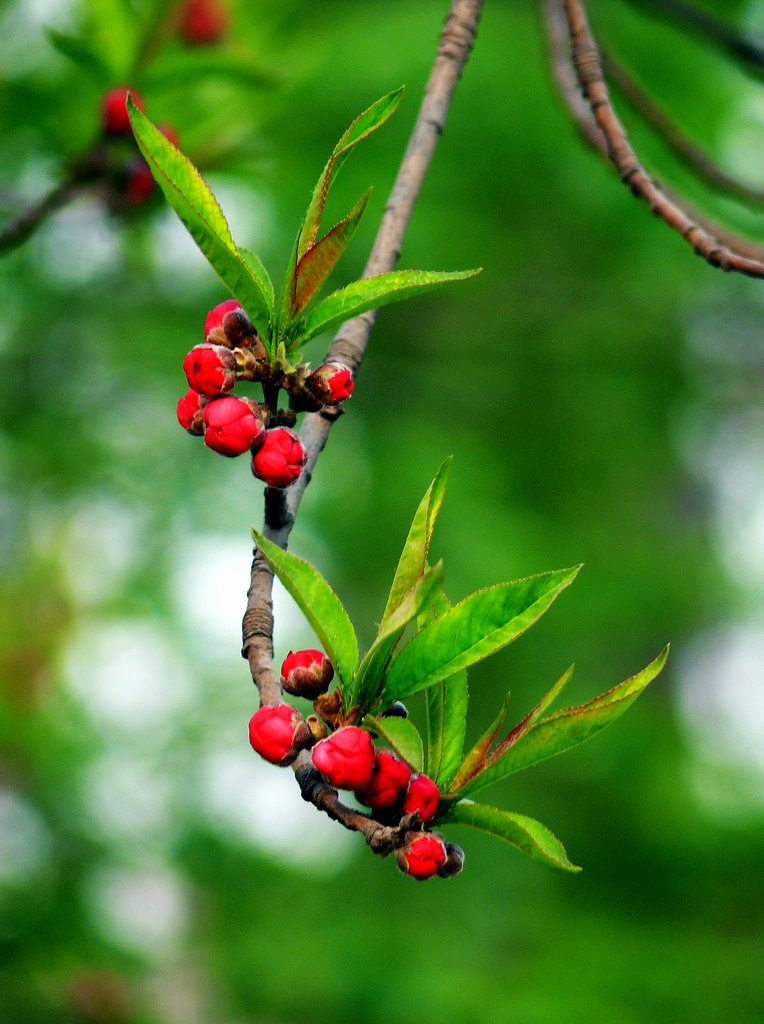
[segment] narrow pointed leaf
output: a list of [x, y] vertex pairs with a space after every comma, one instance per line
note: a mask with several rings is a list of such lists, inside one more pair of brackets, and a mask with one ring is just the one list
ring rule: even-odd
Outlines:
[[278, 320], [279, 330], [283, 331], [290, 322], [291, 318], [291, 311], [295, 300], [296, 278], [296, 272], [298, 260], [298, 252], [302, 229], [301, 228], [294, 243], [283, 281], [278, 306]]
[[351, 318], [369, 310], [433, 290], [451, 282], [468, 279], [480, 272], [480, 268], [459, 272], [437, 272], [410, 270], [398, 271], [361, 279], [329, 295], [312, 310], [299, 334], [299, 341], [305, 342]]
[[[466, 721], [468, 702], [468, 686], [466, 670], [461, 670], [429, 688], [425, 693], [428, 736], [428, 773], [445, 793], [461, 762], [466, 733]], [[421, 623], [422, 627], [447, 611], [450, 605], [445, 593], [438, 593], [426, 619]]]
[[[519, 722], [495, 748], [485, 762], [486, 769], [494, 762], [503, 757], [507, 750], [521, 739], [524, 734], [532, 727], [563, 691], [573, 674], [573, 666], [570, 666], [544, 696], [534, 709]], [[466, 782], [469, 776], [461, 781]]]
[[480, 737], [467, 754], [455, 775], [450, 788], [450, 792], [456, 792], [478, 771], [501, 729], [507, 716], [510, 696], [508, 692], [497, 716], [488, 728]]
[[502, 756], [464, 786], [462, 794], [471, 793], [513, 773], [552, 757], [585, 741], [620, 717], [660, 672], [666, 662], [668, 646], [658, 657], [639, 673], [584, 705], [563, 709], [537, 722]]
[[466, 728], [466, 720], [468, 701], [468, 684], [466, 670], [461, 670], [429, 688], [425, 693], [429, 734], [428, 745], [428, 773], [444, 792], [448, 790], [452, 779], [462, 759]]
[[422, 772], [424, 759], [422, 739], [411, 720], [397, 717], [376, 717], [367, 715], [363, 720], [363, 725], [386, 741], [400, 757], [404, 759], [415, 771]]
[[367, 190], [346, 218], [338, 223], [318, 242], [304, 253], [296, 266], [294, 291], [290, 313], [291, 318], [297, 317], [308, 304], [324, 283], [345, 251], [366, 208], [370, 192]]
[[50, 28], [46, 28], [45, 33], [51, 45], [60, 53], [89, 75], [94, 82], [103, 88], [109, 83], [111, 76], [109, 68], [98, 52], [81, 38]]
[[424, 572], [436, 519], [442, 503], [453, 457], [449, 457], [442, 464], [420, 503], [415, 514], [398, 563], [382, 618], [383, 623], [389, 618], [417, 580]]
[[240, 255], [231, 235], [226, 219], [212, 191], [194, 166], [152, 123], [129, 99], [127, 105], [136, 141], [162, 191], [215, 271], [246, 310], [263, 338], [267, 338], [270, 318], [267, 298], [257, 277]]
[[477, 592], [451, 608], [433, 623], [414, 637], [390, 667], [385, 688], [385, 698], [391, 702], [421, 691], [460, 670], [483, 659], [506, 645], [523, 633], [544, 613], [561, 591], [571, 583], [579, 571], [579, 567], [550, 572], [494, 586]]
[[438, 823], [447, 822], [464, 824], [497, 837], [514, 846], [531, 858], [553, 868], [577, 873], [582, 869], [571, 863], [562, 844], [552, 832], [535, 819], [470, 801], [463, 800], [451, 806], [444, 817], [438, 817]]
[[254, 539], [268, 564], [298, 605], [312, 627], [337, 673], [342, 692], [346, 695], [358, 661], [358, 644], [353, 627], [342, 604], [327, 582], [313, 566], [268, 540], [253, 529]]
[[351, 124], [342, 136], [330, 156], [314, 189], [304, 222], [304, 226], [298, 244], [298, 259], [302, 257], [313, 245], [317, 236], [328, 192], [333, 179], [344, 161], [357, 144], [381, 126], [396, 110], [401, 100], [404, 89], [400, 88], [382, 97], [359, 115]]
[[245, 248], [239, 248], [238, 252], [258, 286], [262, 294], [264, 302], [270, 318], [273, 320], [275, 304], [274, 286], [267, 270], [258, 255], [252, 251]]
[[359, 704], [363, 712], [374, 704], [382, 688], [385, 668], [395, 646], [410, 622], [415, 619], [421, 610], [443, 586], [443, 567], [441, 562], [419, 578], [391, 617], [381, 624], [377, 637], [358, 668], [351, 704]]
[[138, 34], [140, 27], [133, 5], [125, 0], [92, 0], [87, 6], [86, 34], [90, 45], [108, 65], [110, 82], [130, 82], [139, 44]]

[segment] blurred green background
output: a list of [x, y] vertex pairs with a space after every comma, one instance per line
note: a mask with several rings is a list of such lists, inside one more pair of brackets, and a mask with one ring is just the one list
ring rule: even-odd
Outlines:
[[[470, 739], [485, 727], [509, 687], [518, 718], [573, 659], [577, 667], [569, 702], [580, 702], [638, 670], [671, 639], [669, 669], [622, 721], [588, 745], [488, 790], [495, 804], [541, 819], [562, 839], [581, 876], [556, 875], [489, 837], [455, 826], [447, 836], [466, 847], [466, 869], [458, 879], [418, 885], [301, 802], [292, 775], [259, 762], [245, 740], [256, 698], [238, 648], [248, 578], [251, 526], [261, 523], [261, 493], [245, 463], [220, 459], [177, 426], [174, 403], [186, 387], [180, 362], [224, 292], [172, 213], [160, 202], [117, 218], [91, 193], [52, 216], [31, 240], [0, 263], [0, 535], [0, 722], [0, 1019], [6, 1024], [256, 1024], [437, 1021], [441, 1024], [755, 1023], [764, 1019], [764, 700], [764, 367], [762, 283], [714, 272], [646, 211], [577, 140], [550, 82], [535, 4], [491, 0], [406, 241], [400, 266], [434, 269], [486, 268], [477, 280], [382, 311], [355, 394], [319, 464], [290, 543], [329, 577], [368, 643], [413, 509], [444, 456], [456, 456], [435, 545], [452, 600], [488, 583], [584, 561], [585, 571], [533, 631], [471, 673]], [[218, 48], [169, 46], [139, 82], [153, 119], [173, 122], [226, 208], [236, 240], [257, 250], [275, 274], [283, 267], [313, 183], [336, 138], [361, 108], [403, 82], [408, 90], [400, 113], [345, 164], [327, 213], [342, 216], [369, 183], [376, 185], [368, 214], [334, 281], [360, 274], [419, 103], [446, 7], [440, 0], [237, 2]], [[43, 27], [90, 34], [111, 60], [121, 52], [126, 1], [18, 0], [0, 6], [2, 54], [0, 206], [6, 219], [59, 180], [64, 159], [85, 149], [97, 132], [100, 85], [49, 46]], [[626, 3], [591, 0], [592, 20], [606, 43], [721, 164], [760, 183], [764, 152], [764, 88], [704, 46]], [[701, 207], [761, 239], [764, 216], [707, 193], [620, 104], [647, 163]], [[315, 640], [289, 599], [277, 594], [276, 659]], [[747, 30], [764, 32], [764, 2], [703, 2]], [[305, 353], [316, 364], [326, 348], [322, 338]]]

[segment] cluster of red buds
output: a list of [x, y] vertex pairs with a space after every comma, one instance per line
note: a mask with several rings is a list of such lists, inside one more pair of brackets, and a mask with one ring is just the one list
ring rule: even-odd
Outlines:
[[[447, 843], [439, 833], [427, 830], [427, 825], [439, 811], [440, 791], [435, 782], [424, 773], [414, 771], [408, 763], [391, 750], [375, 746], [369, 731], [347, 722], [338, 691], [327, 692], [333, 677], [333, 667], [321, 650], [305, 650], [289, 653], [281, 668], [281, 687], [287, 693], [313, 700], [315, 713], [306, 720], [291, 704], [262, 705], [249, 722], [250, 742], [255, 751], [271, 763], [281, 766], [290, 765], [302, 750], [310, 748], [313, 765], [330, 786], [354, 792], [356, 799], [370, 810], [370, 817], [386, 825], [399, 825], [404, 817], [413, 824], [402, 833], [401, 844], [396, 850], [396, 860], [401, 871], [419, 880], [434, 876], [451, 877], [463, 869], [464, 853], [456, 844]], [[403, 706], [395, 706], [393, 714], [405, 713]]]
[[[139, 110], [145, 110], [145, 102], [139, 93], [126, 86], [118, 86], [109, 90], [101, 99], [101, 125], [104, 143], [95, 154], [94, 161], [101, 161], [103, 175], [112, 186], [111, 205], [116, 208], [141, 206], [151, 198], [156, 188], [151, 170], [139, 151], [133, 137], [126, 105], [128, 93]], [[159, 126], [161, 132], [174, 145], [179, 145], [179, 135], [174, 126], [167, 124]]]
[[[248, 451], [252, 454], [251, 467], [254, 475], [272, 487], [285, 488], [299, 478], [308, 455], [293, 428], [298, 411], [317, 411], [325, 405], [338, 404], [352, 395], [353, 381], [349, 369], [340, 363], [327, 363], [313, 371], [304, 363], [289, 373], [272, 367], [260, 338], [246, 313], [235, 299], [230, 299], [210, 310], [205, 321], [205, 342], [194, 347], [185, 357], [183, 366], [190, 388], [177, 404], [177, 420], [189, 433], [203, 436], [207, 447], [227, 457], [235, 457]], [[239, 381], [258, 382], [277, 396], [280, 388], [289, 393], [289, 409], [284, 409], [229, 394]]]

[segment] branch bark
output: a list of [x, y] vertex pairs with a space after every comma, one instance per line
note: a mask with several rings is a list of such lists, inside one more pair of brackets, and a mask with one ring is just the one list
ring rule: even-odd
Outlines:
[[618, 61], [601, 49], [602, 68], [606, 76], [617, 88], [630, 105], [654, 130], [686, 165], [711, 186], [749, 204], [760, 205], [764, 202], [764, 189], [744, 181], [730, 174], [718, 165], [698, 146], [682, 132], [650, 97]]
[[[439, 39], [435, 61], [403, 160], [387, 203], [363, 276], [368, 277], [392, 270], [397, 263], [410, 219], [439, 138], [444, 129], [451, 100], [473, 46], [484, 0], [453, 0]], [[273, 667], [273, 636], [272, 573], [255, 547], [242, 631], [242, 654], [246, 658], [262, 704], [282, 703], [280, 684]], [[386, 856], [400, 844], [415, 820], [405, 817], [397, 827], [382, 826], [368, 816], [341, 804], [336, 790], [324, 783], [313, 769], [309, 753], [303, 750], [292, 765], [304, 798], [349, 829], [361, 832], [372, 850]], [[296, 482], [280, 498], [267, 489], [264, 536], [286, 549], [297, 511], [333, 424], [342, 412], [338, 407], [325, 407], [321, 412], [307, 415], [299, 434], [308, 454], [306, 467]], [[360, 368], [376, 316], [376, 309], [349, 321], [341, 328], [330, 347], [325, 361], [339, 360], [349, 366], [355, 376]]]
[[633, 194], [647, 203], [651, 211], [685, 239], [695, 252], [711, 265], [727, 271], [735, 271], [753, 277], [764, 278], [764, 250], [730, 233], [695, 213], [680, 199], [672, 195], [652, 178], [642, 165], [612, 105], [603, 73], [599, 50], [590, 29], [582, 0], [545, 0], [544, 9], [553, 47], [559, 45], [558, 18], [566, 21], [571, 52], [570, 59], [580, 88], [588, 104], [589, 113], [583, 114], [580, 102], [572, 99], [569, 77], [561, 72], [559, 54], [553, 63], [563, 95], [587, 139], [607, 156]]

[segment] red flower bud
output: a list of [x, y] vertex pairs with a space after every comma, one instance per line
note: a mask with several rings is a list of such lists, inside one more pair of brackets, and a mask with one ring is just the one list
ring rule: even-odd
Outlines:
[[327, 363], [317, 368], [311, 376], [311, 388], [326, 404], [336, 404], [344, 401], [351, 396], [354, 388], [354, 383], [352, 375], [348, 367], [340, 363]]
[[150, 199], [155, 189], [155, 180], [147, 163], [140, 157], [129, 163], [125, 170], [125, 176], [123, 188], [123, 195], [128, 204], [135, 206], [143, 205]]
[[201, 45], [212, 44], [220, 40], [225, 32], [228, 22], [228, 15], [224, 4], [218, 0], [186, 0], [179, 13], [178, 33], [185, 42], [191, 45]]
[[201, 435], [203, 432], [199, 419], [199, 415], [201, 411], [200, 396], [196, 391], [190, 389], [186, 393], [177, 403], [177, 416], [179, 424], [185, 429], [195, 434]]
[[201, 394], [210, 397], [225, 393], [235, 385], [236, 358], [228, 349], [222, 346], [204, 344], [195, 346], [185, 357], [183, 365], [190, 387]]
[[203, 419], [205, 426], [205, 444], [213, 450], [227, 457], [238, 456], [258, 443], [265, 436], [265, 428], [257, 404], [248, 400], [228, 395], [213, 399], [206, 404], [203, 411]]
[[333, 678], [334, 670], [327, 656], [321, 650], [307, 649], [296, 652], [290, 651], [281, 667], [281, 685], [286, 692], [313, 700], [327, 690]]
[[131, 134], [131, 126], [126, 107], [126, 99], [129, 92], [134, 103], [140, 110], [145, 110], [145, 105], [143, 99], [137, 92], [125, 86], [119, 86], [109, 90], [101, 99], [101, 121], [104, 132], [112, 136], [122, 136]]
[[277, 427], [266, 432], [265, 439], [261, 447], [255, 454], [252, 461], [252, 473], [271, 486], [285, 488], [298, 478], [307, 459], [307, 453], [296, 434], [287, 427]]
[[374, 762], [374, 751], [370, 734], [364, 730], [354, 726], [346, 726], [339, 729], [315, 745], [312, 751], [313, 764], [326, 778], [330, 785], [344, 789], [353, 790], [362, 789], [369, 782]]
[[440, 836], [434, 833], [420, 832], [413, 832], [408, 834], [405, 846], [396, 851], [396, 858], [398, 866], [401, 871], [410, 875], [418, 880], [424, 880], [438, 873], [443, 867], [447, 858], [446, 847]]
[[356, 795], [360, 801], [374, 808], [388, 808], [395, 804], [400, 794], [406, 787], [411, 777], [411, 768], [402, 760], [389, 751], [383, 750], [376, 750], [372, 773], [368, 784], [362, 789], [357, 791]]
[[251, 718], [249, 724], [249, 737], [252, 748], [267, 761], [282, 766], [292, 763], [301, 749], [310, 743], [310, 732], [303, 718], [296, 709], [285, 704], [276, 706], [262, 706]]
[[411, 780], [403, 804], [404, 813], [418, 812], [420, 821], [425, 822], [432, 818], [436, 813], [440, 796], [439, 788], [431, 778], [424, 774], [417, 774]]
[[248, 316], [236, 299], [230, 299], [219, 304], [208, 312], [205, 322], [205, 340], [211, 343], [238, 346], [248, 346], [253, 343], [256, 332]]

